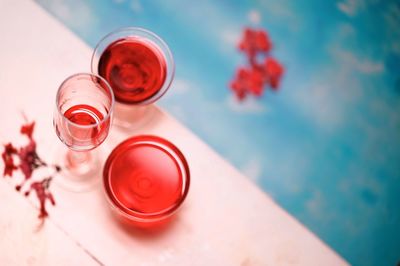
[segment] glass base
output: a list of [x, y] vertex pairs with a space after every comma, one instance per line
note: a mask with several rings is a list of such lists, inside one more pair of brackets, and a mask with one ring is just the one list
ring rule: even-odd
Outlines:
[[64, 145], [56, 147], [55, 156], [52, 157], [57, 159], [52, 163], [60, 165], [62, 169], [58, 175], [54, 179], [54, 183], [58, 186], [68, 191], [77, 192], [83, 192], [92, 190], [98, 185], [101, 180], [102, 167], [99, 158], [99, 147], [94, 150], [87, 152], [75, 152], [67, 149]]
[[114, 109], [114, 116], [113, 125], [114, 125], [123, 129], [136, 129], [144, 126], [148, 124], [154, 117], [156, 111], [156, 107], [152, 104], [146, 105], [131, 105], [115, 102]]

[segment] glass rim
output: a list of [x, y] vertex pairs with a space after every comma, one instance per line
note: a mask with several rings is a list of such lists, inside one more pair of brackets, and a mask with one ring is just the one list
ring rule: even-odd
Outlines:
[[[131, 137], [123, 141], [114, 148], [108, 157], [104, 165], [103, 172], [103, 185], [107, 200], [114, 211], [126, 218], [133, 221], [146, 223], [159, 221], [167, 218], [177, 211], [185, 200], [188, 194], [190, 186], [190, 173], [189, 166], [185, 157], [181, 151], [172, 143], [164, 138], [153, 135], [141, 135], [137, 136]], [[140, 144], [156, 146], [162, 148], [164, 152], [171, 156], [178, 163], [179, 169], [182, 175], [182, 193], [178, 200], [174, 204], [156, 212], [147, 213], [131, 210], [119, 201], [113, 192], [110, 182], [110, 172], [109, 167], [113, 160], [109, 160], [123, 145], [133, 140], [135, 140], [128, 147], [134, 146]]]
[[[69, 76], [62, 82], [57, 91], [56, 98], [56, 107], [58, 114], [68, 124], [78, 128], [88, 129], [92, 128], [97, 127], [102, 124], [109, 120], [111, 120], [111, 116], [114, 108], [115, 101], [115, 97], [112, 89], [108, 82], [103, 78], [100, 76], [93, 73], [81, 72], [77, 73], [76, 73]], [[108, 92], [110, 93], [111, 97], [111, 102], [110, 107], [106, 115], [105, 115], [101, 121], [94, 123], [96, 124], [88, 125], [81, 125], [70, 120], [61, 112], [60, 107], [60, 96], [61, 90], [66, 83], [71, 80], [80, 76], [85, 76], [97, 78], [101, 80], [106, 86]]]
[[[155, 45], [165, 57], [171, 59], [166, 61], [167, 66], [166, 67], [167, 71], [166, 78], [163, 84], [158, 92], [147, 99], [143, 101], [131, 103], [127, 102], [118, 102], [125, 105], [145, 105], [150, 104], [156, 101], [162, 97], [167, 91], [171, 85], [174, 78], [175, 72], [175, 64], [173, 55], [167, 43], [159, 36], [155, 33], [151, 31], [141, 27], [120, 27], [110, 32], [101, 38], [96, 45], [93, 51], [91, 58], [91, 72], [97, 75], [99, 75], [98, 71], [96, 67], [98, 67], [98, 61], [95, 67], [95, 61], [96, 55], [99, 51], [102, 44], [109, 38], [118, 33], [130, 32], [135, 31], [147, 34], [152, 37], [156, 40], [162, 44], [160, 46], [150, 39], [146, 38]], [[102, 52], [109, 46], [112, 42], [106, 44], [106, 46]], [[169, 80], [167, 79], [168, 75], [168, 71], [170, 71], [170, 76]], [[170, 66], [168, 65], [167, 61], [170, 61]], [[113, 41], [118, 40], [117, 38]]]

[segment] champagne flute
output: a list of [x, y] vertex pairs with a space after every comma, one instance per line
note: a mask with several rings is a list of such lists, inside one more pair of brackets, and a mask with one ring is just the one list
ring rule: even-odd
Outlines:
[[77, 191], [87, 190], [99, 181], [100, 177], [96, 174], [99, 169], [99, 158], [92, 150], [99, 146], [107, 137], [110, 127], [113, 113], [114, 99], [113, 91], [106, 80], [96, 75], [87, 73], [78, 73], [67, 78], [61, 85], [58, 90], [56, 98], [56, 106], [53, 118], [53, 123], [57, 135], [62, 143], [66, 145], [68, 149], [64, 149], [61, 156], [57, 156], [64, 170], [62, 175], [56, 180], [63, 186], [70, 190]]

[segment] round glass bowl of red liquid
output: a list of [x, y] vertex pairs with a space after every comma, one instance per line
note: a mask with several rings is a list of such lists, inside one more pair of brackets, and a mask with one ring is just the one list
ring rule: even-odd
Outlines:
[[177, 147], [170, 142], [162, 138], [148, 135], [144, 135], [127, 139], [117, 146], [112, 152], [105, 163], [103, 175], [104, 186], [106, 194], [112, 209], [123, 222], [140, 227], [153, 227], [165, 224], [181, 205], [187, 196], [190, 184], [190, 174], [188, 164], [184, 156]]
[[140, 28], [130, 27], [132, 28], [122, 28], [112, 32], [104, 37], [97, 45], [93, 54], [91, 64], [92, 72], [105, 78], [113, 89], [116, 101], [120, 103], [132, 105], [146, 105], [154, 102], [160, 98], [169, 88], [173, 80], [175, 67], [172, 54], [166, 43], [157, 35], [147, 30]]

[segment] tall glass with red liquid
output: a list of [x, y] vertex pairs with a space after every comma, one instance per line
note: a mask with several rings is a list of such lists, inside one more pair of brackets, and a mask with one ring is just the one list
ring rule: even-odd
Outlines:
[[112, 88], [117, 102], [116, 107], [116, 124], [128, 127], [141, 124], [144, 121], [149, 118], [151, 109], [149, 105], [156, 101], [166, 93], [172, 82], [174, 75], [175, 68], [172, 54], [167, 44], [158, 36], [152, 32], [144, 29], [131, 27], [132, 28], [122, 28], [112, 32], [103, 38], [97, 45], [92, 56], [91, 66], [92, 72], [101, 76], [107, 80]]
[[85, 73], [80, 73], [71, 76], [62, 83], [58, 90], [56, 98], [56, 106], [53, 118], [53, 122], [56, 133], [62, 143], [66, 145], [68, 149], [64, 149], [54, 156], [59, 159], [57, 163], [63, 166], [64, 170], [61, 177], [57, 178], [58, 183], [71, 190], [80, 191], [88, 189], [101, 179], [94, 173], [99, 169], [97, 153], [91, 151], [104, 142], [108, 134], [111, 122], [114, 103], [114, 96], [111, 88], [106, 80], [96, 75]]

